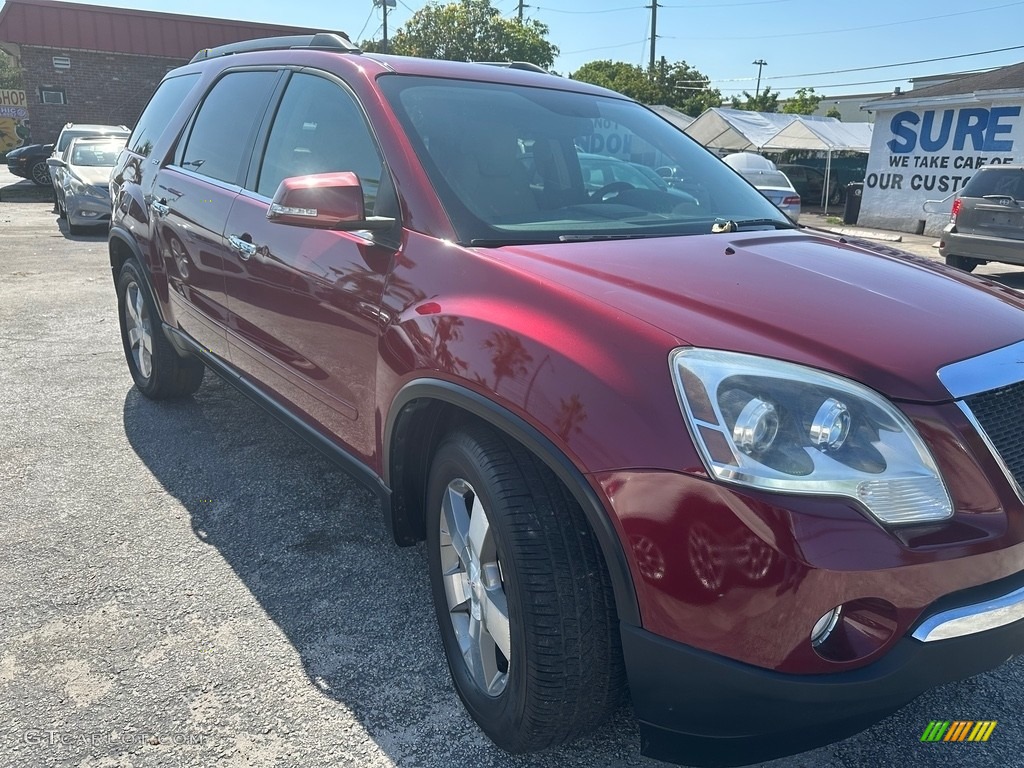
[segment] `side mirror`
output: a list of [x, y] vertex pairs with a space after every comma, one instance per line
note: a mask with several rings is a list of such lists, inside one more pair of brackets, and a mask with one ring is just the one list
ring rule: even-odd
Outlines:
[[311, 228], [325, 228], [346, 231], [386, 229], [395, 223], [395, 219], [384, 217], [365, 217], [363, 192], [357, 174], [350, 172], [336, 172], [292, 177], [283, 180], [276, 191], [267, 214], [268, 220], [282, 224]]
[[64, 160], [55, 157], [47, 158], [47, 164], [49, 168], [63, 168], [68, 167]]

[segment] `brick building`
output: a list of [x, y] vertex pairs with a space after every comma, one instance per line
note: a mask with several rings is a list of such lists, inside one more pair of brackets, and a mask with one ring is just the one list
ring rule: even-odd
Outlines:
[[22, 71], [33, 142], [46, 143], [53, 141], [66, 122], [134, 125], [159, 80], [169, 70], [188, 61], [198, 50], [241, 40], [322, 31], [272, 25], [45, 0], [6, 0], [0, 10], [0, 47], [15, 58]]

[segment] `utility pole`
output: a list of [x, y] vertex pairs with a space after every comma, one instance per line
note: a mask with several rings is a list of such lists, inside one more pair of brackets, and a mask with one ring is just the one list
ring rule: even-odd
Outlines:
[[757, 86], [755, 93], [755, 97], [760, 97], [760, 87], [762, 68], [767, 65], [767, 62], [762, 59], [758, 59], [751, 63], [758, 66]]
[[649, 69], [653, 79], [653, 75], [656, 59], [657, 21], [657, 10], [659, 6], [657, 0], [652, 0], [652, 5], [648, 7], [651, 9], [651, 39], [650, 48]]
[[518, 3], [518, 11], [517, 9], [518, 20], [520, 23], [523, 21], [524, 9], [530, 7], [530, 6], [525, 3], [524, 0], [519, 0]]
[[374, 5], [382, 8], [383, 16], [383, 31], [382, 52], [386, 54], [388, 51], [388, 7], [392, 8], [396, 7], [396, 0], [373, 0]]

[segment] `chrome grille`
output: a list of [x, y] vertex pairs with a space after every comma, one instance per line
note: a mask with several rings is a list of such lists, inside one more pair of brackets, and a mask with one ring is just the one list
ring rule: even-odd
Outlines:
[[985, 433], [991, 445], [1019, 487], [1024, 489], [1024, 433], [1021, 428], [1024, 424], [1024, 381], [964, 398], [964, 403]]

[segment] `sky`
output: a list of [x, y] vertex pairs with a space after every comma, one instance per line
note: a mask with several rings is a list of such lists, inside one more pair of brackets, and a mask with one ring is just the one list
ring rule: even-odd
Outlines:
[[[764, 61], [761, 84], [788, 96], [799, 87], [813, 87], [820, 96], [890, 92], [897, 86], [908, 91], [911, 77], [986, 69], [1024, 61], [1024, 0], [737, 0], [661, 0], [658, 11], [656, 53], [672, 62], [682, 60], [706, 74], [726, 97], [755, 90], [758, 68], [752, 61]], [[549, 26], [548, 39], [561, 50], [553, 69], [568, 75], [590, 60], [608, 59], [646, 65], [650, 54], [650, 0], [530, 0], [524, 14]], [[138, 0], [76, 0], [93, 4], [309, 27], [313, 29], [342, 29], [354, 40], [381, 38], [381, 9], [370, 0]], [[388, 27], [392, 32], [427, 3], [422, 0], [396, 0], [396, 7], [388, 11]], [[508, 17], [515, 17], [519, 0], [491, 0]]]

